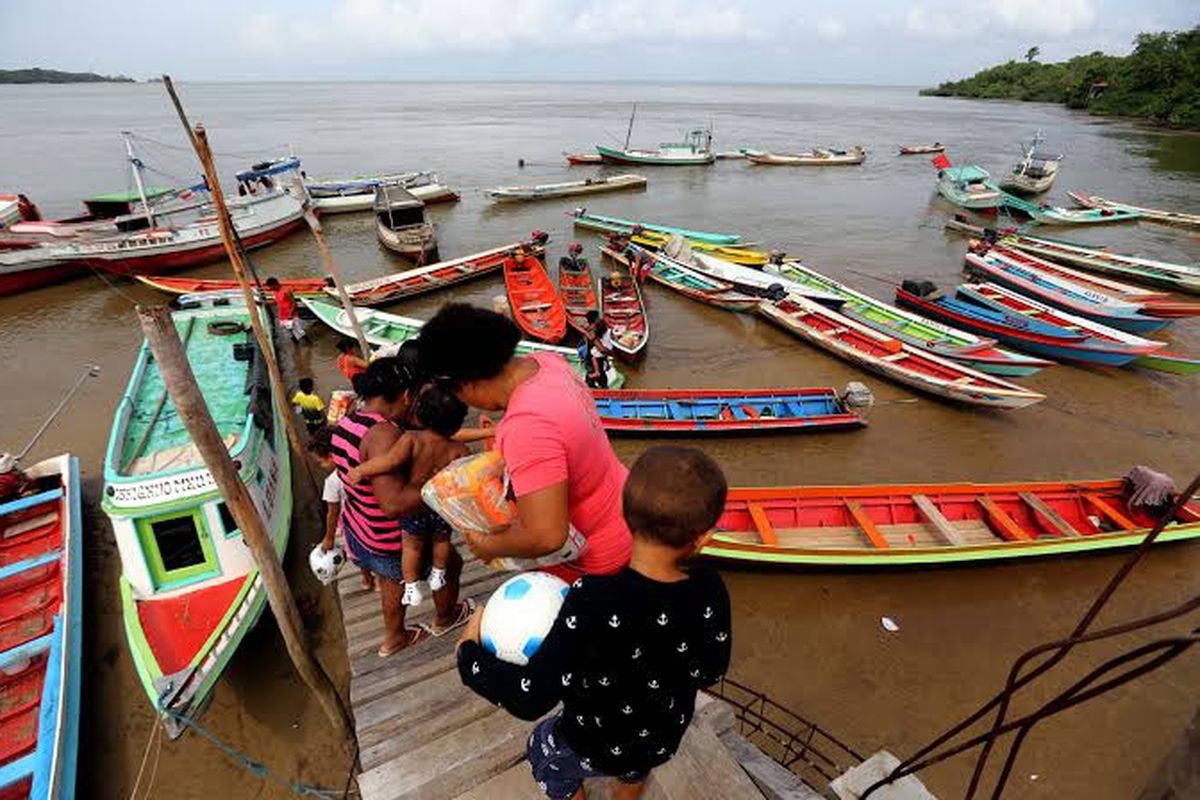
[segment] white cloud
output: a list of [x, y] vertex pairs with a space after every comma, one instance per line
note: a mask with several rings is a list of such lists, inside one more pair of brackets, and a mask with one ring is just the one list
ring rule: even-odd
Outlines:
[[679, 40], [694, 41], [727, 41], [751, 37], [751, 32], [741, 9], [730, 3], [687, 3], [670, 0], [665, 2], [649, 3], [636, 0], [616, 0], [612, 2], [594, 0], [574, 16], [570, 29], [574, 37], [587, 42], [606, 42], [632, 38], [657, 38], [666, 42]]
[[839, 19], [835, 17], [825, 17], [818, 21], [816, 28], [816, 32], [820, 38], [831, 41], [843, 39], [847, 32], [845, 24]]
[[947, 39], [976, 35], [986, 31], [1038, 36], [1047, 39], [1057, 39], [1091, 28], [1096, 20], [1094, 0], [991, 0], [987, 3], [965, 4], [957, 2], [932, 6], [914, 5], [906, 11], [905, 26], [908, 31], [919, 36]]

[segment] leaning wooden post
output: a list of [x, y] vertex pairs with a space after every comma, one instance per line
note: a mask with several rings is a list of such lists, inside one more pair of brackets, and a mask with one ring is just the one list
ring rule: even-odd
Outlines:
[[339, 268], [336, 266], [324, 235], [323, 229], [315, 212], [310, 206], [305, 209], [305, 218], [316, 240], [327, 274], [333, 279], [341, 305], [349, 320], [360, 347], [364, 359], [370, 359], [371, 350], [360, 323], [350, 298], [344, 287]]
[[[289, 656], [301, 677], [316, 697], [349, 749], [353, 744], [351, 720], [331, 680], [309, 651], [304, 640], [301, 618], [271, 539], [220, 435], [197, 384], [169, 310], [165, 307], [146, 308], [138, 305], [137, 314], [164, 383], [180, 418], [201, 455], [256, 562], [266, 590], [268, 601], [282, 634]], [[251, 319], [258, 315], [252, 302], [248, 307]]]

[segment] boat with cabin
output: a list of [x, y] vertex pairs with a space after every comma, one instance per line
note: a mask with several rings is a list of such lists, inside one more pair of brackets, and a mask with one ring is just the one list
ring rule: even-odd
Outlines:
[[487, 196], [495, 202], [523, 202], [628, 190], [645, 190], [647, 181], [644, 176], [633, 174], [620, 174], [580, 180], [527, 186], [503, 186], [486, 191]]
[[987, 171], [976, 165], [950, 166], [948, 159], [943, 162], [947, 165], [939, 169], [938, 174], [937, 191], [942, 197], [960, 207], [975, 210], [984, 210], [998, 208], [1002, 203], [1002, 193]]
[[[144, 691], [169, 735], [176, 738], [203, 709], [212, 689], [266, 605], [266, 589], [249, 548], [170, 397], [148, 343], [143, 343], [126, 389], [116, 409], [105, 458], [102, 508], [111, 522], [121, 560], [120, 599], [129, 651]], [[291, 525], [292, 497], [290, 458], [284, 422], [277, 417], [263, 355], [250, 329], [250, 312], [235, 292], [185, 296], [172, 316], [191, 369], [218, 430], [281, 558], [286, 549]]]
[[385, 248], [419, 264], [426, 264], [430, 259], [437, 260], [437, 242], [435, 225], [426, 218], [424, 203], [403, 187], [385, 184], [374, 187], [374, 209], [376, 220], [376, 234], [379, 241]]
[[622, 148], [612, 148], [596, 144], [595, 148], [603, 163], [654, 166], [706, 166], [715, 162], [716, 157], [711, 147], [712, 141], [711, 131], [707, 129], [694, 129], [687, 132], [682, 142], [662, 143], [654, 150], [630, 148], [630, 143], [636, 111], [636, 103], [631, 113], [626, 139]]
[[1021, 145], [1023, 157], [999, 185], [1002, 190], [1019, 195], [1033, 195], [1043, 193], [1051, 187], [1058, 173], [1058, 169], [1064, 155], [1050, 153], [1038, 149], [1045, 139], [1042, 131], [1038, 129], [1030, 143]]
[[709, 435], [738, 433], [817, 432], [860, 428], [867, 424], [864, 417], [849, 409], [833, 388], [801, 388], [797, 389], [709, 390], [687, 389], [675, 390], [592, 390], [597, 412], [606, 431], [615, 434], [652, 435]]

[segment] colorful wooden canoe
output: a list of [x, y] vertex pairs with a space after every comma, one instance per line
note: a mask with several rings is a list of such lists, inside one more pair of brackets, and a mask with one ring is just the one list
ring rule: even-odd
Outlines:
[[518, 254], [505, 259], [503, 266], [506, 292], [513, 319], [525, 334], [535, 339], [553, 344], [560, 342], [566, 335], [567, 318], [563, 302], [540, 259], [530, 254]]
[[1153, 370], [1182, 375], [1200, 374], [1200, 359], [1191, 358], [1179, 354], [1160, 351], [1149, 355], [1140, 357], [1132, 363], [1137, 366]]
[[820, 166], [861, 165], [866, 159], [866, 150], [859, 145], [848, 149], [826, 148], [817, 148], [800, 152], [774, 152], [746, 149], [742, 151], [747, 160], [757, 165], [802, 166]]
[[[424, 322], [414, 318], [384, 312], [376, 309], [356, 307], [355, 311], [368, 343], [377, 348], [376, 355], [392, 354], [404, 342], [418, 335]], [[353, 338], [354, 334], [348, 315], [339, 305], [325, 300], [302, 296], [299, 301], [311, 311], [318, 320], [340, 334]], [[523, 340], [518, 343], [516, 352], [521, 355], [537, 352], [550, 352], [560, 354], [582, 376], [586, 370], [577, 349], [550, 345], [535, 341]], [[625, 380], [624, 375], [614, 368], [610, 368], [608, 379], [610, 388], [621, 388]]]
[[[616, 234], [627, 237], [631, 241], [642, 246], [657, 249], [664, 247], [675, 234], [668, 234], [644, 229], [634, 235], [630, 227], [600, 222], [579, 215], [581, 210], [577, 210], [567, 215], [572, 217], [576, 226], [599, 233]], [[763, 266], [770, 260], [770, 254], [764, 251], [741, 247], [714, 244], [684, 237], [692, 249], [733, 263], [750, 266]]]
[[[647, 274], [650, 279], [692, 299], [725, 310], [747, 313], [755, 310], [761, 298], [738, 290], [733, 284], [714, 279], [658, 252], [647, 250], [634, 245], [629, 246], [644, 259], [651, 259], [652, 263]], [[605, 247], [603, 253], [628, 264], [624, 257]]]
[[[714, 535], [701, 554], [715, 559], [790, 566], [849, 567], [929, 566], [1057, 555], [1131, 547], [1139, 544], [1155, 521], [1129, 504], [1125, 481], [1119, 480], [977, 484], [963, 483], [880, 486], [828, 486], [731, 489]], [[1200, 506], [1193, 501], [1163, 531], [1155, 542], [1163, 544], [1200, 537]]]
[[[523, 247], [537, 258], [544, 254], [543, 240], [539, 235], [526, 242], [516, 242], [454, 259], [438, 262], [433, 264], [346, 285], [346, 290], [354, 304], [371, 306], [389, 303], [405, 298], [437, 290], [501, 270], [508, 253]], [[336, 289], [329, 287], [326, 291], [331, 297], [337, 297]]]
[[[143, 344], [116, 412], [104, 464], [105, 484], [102, 507], [111, 522], [121, 559], [120, 595], [126, 636], [133, 663], [147, 698], [172, 738], [183, 733], [186, 720], [200, 715], [214, 686], [266, 606], [266, 590], [256, 564], [207, 467], [174, 408], [148, 344]], [[240, 478], [263, 516], [262, 523], [281, 558], [289, 541], [293, 501], [286, 429], [273, 401], [262, 355], [248, 330], [251, 313], [232, 292], [183, 297], [173, 317], [190, 365], [219, 432], [240, 467]]]
[[588, 329], [587, 315], [593, 311], [599, 312], [599, 303], [596, 292], [596, 286], [588, 261], [583, 257], [573, 260], [568, 257], [560, 258], [558, 270], [558, 283], [559, 291], [567, 317], [568, 325], [582, 333]]
[[586, 228], [593, 224], [601, 225], [598, 230], [611, 231], [614, 226], [621, 232], [627, 233], [637, 228], [669, 235], [677, 234], [689, 239], [717, 245], [736, 245], [743, 239], [740, 234], [708, 232], [675, 227], [656, 223], [628, 220], [609, 216], [587, 213], [585, 209], [576, 209], [572, 214], [575, 218], [575, 224]]
[[1163, 343], [1150, 341], [1057, 311], [995, 284], [963, 284], [955, 296], [922, 297], [903, 288], [895, 290], [898, 304], [934, 319], [990, 337], [1009, 345], [1047, 358], [1104, 366], [1122, 366], [1164, 347]]
[[601, 251], [614, 259], [619, 267], [613, 272], [618, 273], [619, 281], [614, 285], [611, 275], [601, 275], [597, 280], [597, 294], [602, 318], [608, 330], [615, 355], [626, 361], [634, 361], [644, 353], [650, 337], [650, 323], [641, 286], [632, 276], [624, 259], [616, 258], [612, 252]]
[[[180, 277], [135, 275], [134, 277], [141, 283], [164, 292], [180, 295], [214, 292], [241, 291], [241, 285], [235, 279], [204, 279]], [[297, 295], [308, 294], [323, 294], [329, 287], [329, 278], [282, 278], [278, 280], [282, 287], [288, 289]]]
[[582, 165], [590, 165], [603, 163], [603, 159], [599, 153], [592, 152], [588, 153], [565, 153], [563, 154], [568, 164], [573, 166]]
[[916, 347], [984, 373], [1009, 377], [1020, 377], [1034, 374], [1046, 367], [1053, 366], [1053, 362], [996, 347], [996, 341], [939, 323], [861, 293], [816, 271], [797, 261], [786, 261], [778, 265], [769, 265], [765, 270], [813, 291], [821, 290], [834, 293], [842, 302], [839, 312], [869, 327]]
[[1069, 196], [1078, 204], [1087, 208], [1119, 211], [1134, 212], [1149, 221], [1165, 224], [1196, 229], [1200, 229], [1200, 214], [1176, 212], [1144, 207], [1108, 200], [1098, 196], [1080, 192], [1068, 192]]
[[1024, 214], [1041, 225], [1075, 225], [1106, 224], [1135, 221], [1141, 216], [1137, 211], [1105, 208], [1097, 209], [1080, 209], [1059, 207], [1026, 199], [1001, 191], [1000, 205], [1010, 210]]
[[83, 572], [81, 496], [78, 459], [62, 454], [24, 469], [33, 486], [28, 494], [0, 504], [0, 797], [40, 800], [71, 800], [75, 795], [80, 708], [82, 591]]
[[1042, 401], [1045, 395], [974, 370], [907, 344], [898, 339], [801, 297], [793, 296], [780, 301], [760, 303], [759, 311], [765, 318], [822, 349], [861, 367], [913, 388], [950, 400], [967, 404], [1007, 409], [1021, 408]]
[[797, 389], [724, 390], [593, 390], [597, 410], [605, 429], [613, 433], [681, 435], [762, 432], [812, 432], [824, 430], [855, 428], [866, 425], [866, 420], [848, 409], [833, 388], [803, 388]]
[[782, 293], [796, 294], [838, 309], [845, 304], [846, 298], [827, 288], [795, 281], [781, 274], [778, 270], [756, 269], [728, 262], [701, 253], [675, 254], [667, 247], [667, 254], [709, 277], [732, 284], [737, 289], [750, 294], [767, 297]]
[[1007, 251], [1003, 248], [993, 248], [984, 253], [967, 252], [965, 256], [966, 271], [980, 279], [1012, 289], [1046, 304], [1116, 329], [1139, 334], [1152, 333], [1170, 324], [1172, 319], [1145, 314], [1141, 303], [1131, 302], [1070, 281], [1048, 272], [1043, 271], [1029, 258], [1017, 251]]
[[[1041, 236], [1034, 236], [1018, 231], [1005, 231], [1000, 238], [1003, 245], [1059, 262], [1095, 272], [1113, 275], [1176, 291], [1200, 294], [1200, 266], [1171, 263], [1113, 251], [1108, 248], [1089, 246]], [[978, 235], [984, 230], [952, 219], [944, 226], [950, 230]]]

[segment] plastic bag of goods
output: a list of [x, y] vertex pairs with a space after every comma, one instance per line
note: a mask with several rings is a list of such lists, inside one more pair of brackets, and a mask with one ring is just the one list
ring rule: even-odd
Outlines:
[[356, 396], [353, 391], [345, 390], [334, 390], [331, 394], [326, 417], [326, 422], [331, 425], [335, 424], [351, 411], [356, 400]]

